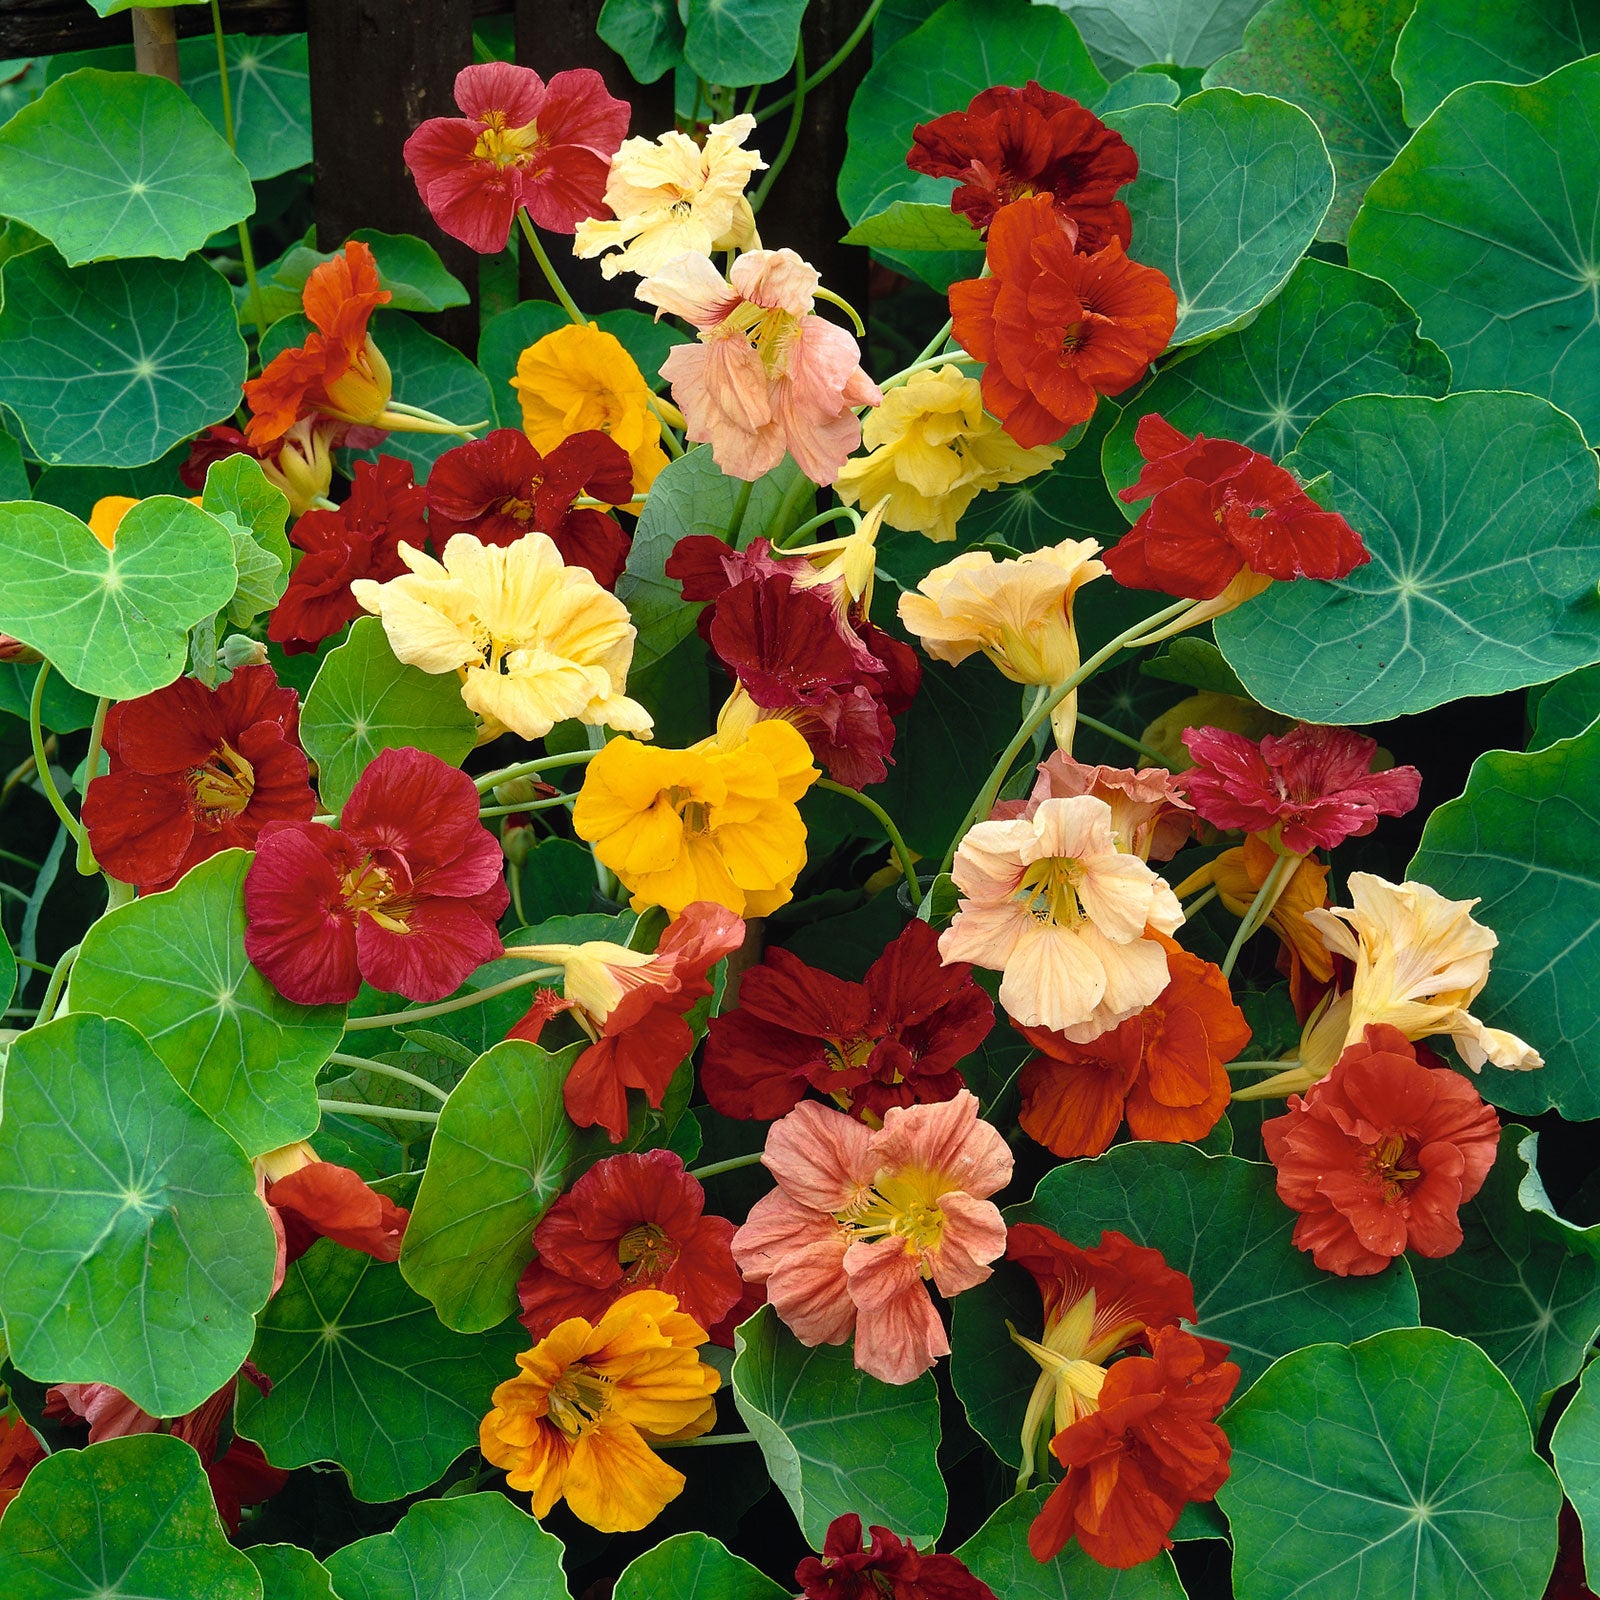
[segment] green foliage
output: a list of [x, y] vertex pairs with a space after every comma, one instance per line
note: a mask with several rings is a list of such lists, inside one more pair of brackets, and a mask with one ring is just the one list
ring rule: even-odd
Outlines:
[[1077, 25], [1096, 60], [1113, 74], [1154, 63], [1203, 68], [1239, 45], [1250, 17], [1259, 9], [1262, 0], [1053, 0]]
[[[309, 67], [306, 35], [298, 34], [258, 37], [228, 33], [225, 42], [238, 158], [256, 182], [305, 166], [311, 161]], [[204, 37], [179, 43], [179, 59], [184, 89], [218, 132], [224, 132], [221, 87], [214, 38]]]
[[597, 23], [597, 31], [601, 39], [624, 59], [633, 78], [640, 84], [651, 84], [682, 61], [685, 29], [676, 0], [604, 0]]
[[1530, 750], [1543, 749], [1561, 739], [1574, 737], [1584, 731], [1600, 714], [1600, 666], [1589, 666], [1568, 674], [1545, 687], [1538, 699], [1534, 734], [1529, 745]]
[[683, 58], [688, 69], [710, 83], [738, 87], [771, 82], [785, 74], [795, 56], [800, 24], [808, 0], [683, 0], [681, 13], [684, 18]]
[[1582, 1384], [1557, 1423], [1550, 1442], [1553, 1461], [1564, 1491], [1579, 1517], [1583, 1532], [1587, 1577], [1591, 1587], [1600, 1577], [1600, 1379], [1594, 1375], [1600, 1368], [1592, 1364], [1585, 1369]]
[[861, 219], [844, 237], [843, 242], [894, 251], [966, 251], [973, 254], [972, 270], [966, 275], [975, 275], [981, 265], [978, 255], [982, 249], [982, 239], [966, 217], [952, 211], [949, 206], [923, 202], [896, 200], [882, 211]]
[[[387, 310], [430, 313], [469, 303], [465, 286], [445, 268], [433, 247], [411, 234], [387, 234], [374, 229], [355, 229], [348, 237], [366, 243], [372, 251], [381, 287], [390, 293]], [[269, 325], [300, 313], [305, 282], [316, 267], [343, 253], [315, 251], [308, 233], [306, 240], [291, 247], [272, 265], [262, 269], [259, 279], [265, 319]], [[241, 291], [241, 310], [251, 309], [247, 291]]]
[[658, 1600], [669, 1595], [674, 1600], [786, 1600], [789, 1592], [748, 1562], [731, 1553], [719, 1540], [697, 1532], [677, 1534], [632, 1561], [618, 1579], [613, 1600]]
[[309, 1551], [292, 1544], [259, 1544], [248, 1547], [244, 1552], [260, 1573], [263, 1587], [263, 1600], [339, 1600], [333, 1593], [329, 1572]]

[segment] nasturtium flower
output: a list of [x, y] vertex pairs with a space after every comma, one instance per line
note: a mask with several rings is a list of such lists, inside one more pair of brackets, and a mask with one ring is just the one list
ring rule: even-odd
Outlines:
[[775, 720], [756, 723], [735, 738], [712, 737], [682, 751], [647, 747], [629, 739], [614, 739], [589, 763], [573, 813], [573, 828], [630, 891], [635, 911], [657, 904], [675, 917], [696, 900], [714, 901], [741, 917], [763, 917], [788, 901], [805, 858], [806, 830], [796, 805], [818, 775], [804, 739], [790, 724]]
[[703, 144], [674, 129], [654, 141], [638, 137], [625, 140], [611, 159], [603, 200], [615, 220], [595, 218], [578, 222], [573, 249], [578, 258], [601, 256], [602, 275], [609, 280], [623, 270], [647, 276], [682, 254], [710, 255], [714, 251], [744, 250], [759, 244], [754, 215], [744, 191], [750, 174], [766, 165], [757, 152], [742, 147], [756, 125], [754, 116], [744, 114], [710, 125]]
[[846, 1114], [806, 1100], [770, 1127], [762, 1160], [778, 1187], [758, 1200], [734, 1238], [733, 1253], [747, 1279], [765, 1283], [774, 1310], [805, 1345], [840, 1344], [854, 1335], [854, 1365], [886, 1383], [908, 1384], [950, 1351], [946, 1333], [926, 1287], [930, 1280], [947, 1298], [985, 1281], [1005, 1247], [1005, 1223], [989, 1197], [1011, 1180], [1013, 1157], [1000, 1131], [979, 1118], [977, 1099], [965, 1089], [948, 1101], [890, 1108], [876, 1132]]
[[552, 538], [532, 531], [506, 547], [486, 546], [471, 534], [456, 534], [445, 544], [442, 562], [402, 543], [398, 553], [410, 571], [385, 583], [357, 580], [351, 590], [362, 607], [380, 617], [396, 658], [431, 674], [460, 673], [464, 703], [493, 731], [510, 730], [527, 739], [541, 738], [565, 719], [647, 735], [653, 723], [647, 710], [624, 694], [636, 633], [623, 603], [604, 590], [586, 568], [566, 565]]
[[853, 1512], [834, 1517], [825, 1534], [822, 1556], [806, 1556], [797, 1567], [794, 1580], [802, 1587], [801, 1600], [957, 1600], [996, 1600], [994, 1592], [953, 1555], [918, 1551], [913, 1543], [876, 1524], [870, 1528], [870, 1544], [864, 1544], [861, 1518]]
[[297, 517], [317, 506], [330, 492], [333, 470], [333, 449], [346, 443], [363, 448], [381, 443], [386, 431], [373, 428], [355, 428], [331, 418], [314, 415], [303, 417], [272, 444], [256, 450], [243, 432], [228, 424], [215, 424], [191, 442], [188, 458], [177, 468], [181, 482], [197, 494], [203, 491], [210, 465], [237, 454], [248, 454], [260, 464], [264, 476], [288, 498], [291, 514]]
[[634, 1531], [647, 1526], [681, 1491], [686, 1480], [649, 1447], [666, 1440], [700, 1436], [714, 1426], [718, 1373], [695, 1354], [708, 1336], [670, 1294], [645, 1288], [619, 1298], [593, 1323], [582, 1317], [568, 1318], [517, 1359], [519, 1374], [493, 1390], [493, 1406], [480, 1428], [480, 1449], [489, 1462], [506, 1470], [509, 1488], [530, 1492], [533, 1514], [542, 1519], [563, 1497], [576, 1518], [605, 1533]]
[[992, 821], [1033, 817], [1044, 800], [1088, 794], [1109, 804], [1112, 813], [1111, 824], [1117, 848], [1145, 860], [1170, 860], [1191, 836], [1194, 814], [1173, 774], [1159, 767], [1140, 770], [1084, 765], [1064, 751], [1055, 751], [1040, 765], [1028, 799], [998, 802], [990, 813]]
[[104, 723], [103, 742], [111, 770], [90, 780], [81, 812], [93, 852], [104, 871], [147, 892], [168, 887], [191, 867], [229, 848], [250, 848], [269, 822], [307, 820], [316, 812], [307, 759], [298, 742], [298, 694], [280, 685], [269, 665], [242, 666], [214, 690], [186, 677], [150, 694], [111, 706]]
[[417, 1001], [438, 1001], [453, 992], [475, 969], [503, 952], [496, 924], [509, 901], [500, 844], [478, 819], [479, 796], [471, 778], [433, 755], [410, 748], [381, 750], [358, 780], [341, 813], [339, 830], [311, 821], [278, 823], [263, 829], [244, 885], [246, 955], [284, 997], [304, 1005], [348, 1003], [363, 983]]
[[0, 1516], [16, 1497], [32, 1468], [47, 1457], [48, 1453], [28, 1424], [18, 1415], [9, 1417], [0, 1414]]
[[280, 1238], [280, 1269], [303, 1255], [320, 1236], [384, 1262], [397, 1261], [410, 1212], [369, 1186], [354, 1170], [320, 1158], [309, 1143], [301, 1141], [255, 1158], [264, 1198]]
[[463, 117], [426, 119], [406, 140], [403, 153], [423, 203], [443, 230], [484, 255], [504, 250], [518, 211], [525, 208], [536, 225], [570, 235], [582, 219], [604, 213], [603, 195], [609, 163], [626, 134], [631, 108], [608, 93], [600, 73], [587, 67], [558, 72], [547, 83], [533, 70], [502, 61], [465, 66], [455, 78], [454, 97]]

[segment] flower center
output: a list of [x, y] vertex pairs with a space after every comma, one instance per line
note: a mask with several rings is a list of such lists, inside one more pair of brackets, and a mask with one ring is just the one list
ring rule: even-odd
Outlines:
[[1089, 322], [1085, 319], [1081, 319], [1063, 327], [1061, 339], [1061, 350], [1064, 355], [1074, 354], [1088, 342]]
[[569, 1367], [550, 1390], [548, 1402], [548, 1416], [567, 1437], [575, 1439], [594, 1426], [610, 1406], [611, 1381], [579, 1361]]
[[709, 810], [707, 803], [694, 795], [693, 791], [674, 787], [666, 791], [665, 799], [679, 814], [685, 834], [702, 836], [710, 833]]
[[1039, 922], [1055, 926], [1075, 927], [1087, 920], [1077, 891], [1084, 878], [1084, 869], [1079, 859], [1067, 857], [1048, 857], [1034, 862], [1025, 871], [1015, 895], [1026, 911]]
[[498, 514], [508, 516], [522, 523], [529, 523], [534, 515], [534, 506], [532, 500], [511, 496], [506, 496], [495, 504], [494, 511]]
[[1421, 1169], [1415, 1166], [1417, 1151], [1415, 1141], [1396, 1131], [1387, 1135], [1376, 1144], [1368, 1147], [1367, 1164], [1369, 1178], [1381, 1185], [1387, 1202], [1397, 1200], [1405, 1191], [1406, 1187], [1421, 1177]]
[[224, 741], [218, 745], [209, 761], [189, 773], [188, 779], [207, 824], [217, 828], [246, 810], [252, 798], [255, 780], [253, 765]]
[[404, 915], [408, 909], [391, 872], [368, 855], [359, 866], [346, 874], [341, 883], [341, 893], [346, 909], [354, 916], [365, 912], [389, 932], [406, 933], [410, 931]]
[[946, 1220], [937, 1198], [946, 1186], [937, 1174], [909, 1169], [880, 1178], [850, 1209], [835, 1216], [853, 1239], [867, 1240], [891, 1237], [902, 1239], [907, 1254], [923, 1258], [918, 1266], [924, 1279], [932, 1276], [931, 1254], [940, 1249]]
[[536, 121], [519, 127], [507, 126], [504, 112], [492, 111], [483, 118], [483, 128], [474, 145], [473, 159], [490, 161], [499, 168], [524, 167], [530, 164], [547, 142], [541, 134]]
[[829, 1038], [824, 1041], [823, 1053], [831, 1069], [835, 1071], [854, 1071], [866, 1066], [875, 1042], [868, 1037], [863, 1036], [847, 1040]]
[[618, 1260], [626, 1268], [625, 1277], [630, 1284], [658, 1282], [675, 1264], [679, 1253], [677, 1245], [656, 1223], [642, 1223], [624, 1234], [618, 1245]]
[[743, 302], [720, 326], [718, 331], [727, 335], [742, 334], [759, 355], [769, 380], [785, 377], [792, 352], [800, 337], [802, 318], [781, 309], [768, 309], [750, 302]]

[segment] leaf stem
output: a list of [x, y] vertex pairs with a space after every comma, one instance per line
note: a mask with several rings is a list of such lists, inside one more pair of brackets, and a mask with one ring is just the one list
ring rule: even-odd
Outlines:
[[389, 1064], [366, 1058], [335, 1052], [330, 1055], [329, 1060], [340, 1065], [390, 1078], [409, 1085], [443, 1102], [449, 1099], [449, 1091], [442, 1090], [425, 1078]]
[[585, 326], [588, 320], [577, 306], [558, 274], [545, 249], [531, 220], [524, 209], [518, 207], [517, 218], [522, 232], [555, 297], [575, 325]]
[[561, 793], [555, 796], [545, 797], [530, 801], [510, 803], [480, 808], [479, 818], [489, 818], [525, 812], [533, 813], [575, 803], [578, 795], [569, 793]]
[[775, 181], [786, 165], [796, 145], [801, 127], [807, 89], [803, 41], [797, 37], [793, 67], [795, 78], [790, 119], [782, 145], [750, 201], [751, 212], [758, 214]]
[[436, 1124], [439, 1120], [440, 1113], [427, 1110], [378, 1106], [360, 1102], [334, 1100], [318, 1098], [317, 1103], [321, 1112], [369, 1117], [379, 1120], [408, 1121]]
[[41, 662], [30, 699], [29, 730], [36, 773], [47, 800], [63, 825], [81, 848], [87, 843], [86, 831], [67, 806], [54, 781], [45, 749], [41, 722], [43, 690], [52, 665], [46, 660]]
[[753, 489], [753, 480], [743, 480], [737, 493], [727, 533], [727, 542], [732, 548], [738, 549], [738, 539], [747, 510]]
[[1224, 977], [1229, 976], [1246, 942], [1266, 921], [1304, 857], [1296, 855], [1279, 855], [1272, 866], [1243, 917], [1221, 965]]
[[964, 365], [983, 365], [978, 359], [963, 352], [953, 352], [920, 358], [887, 379], [881, 386], [884, 392], [900, 385], [918, 372], [934, 369], [947, 364]]
[[475, 780], [476, 786], [480, 793], [486, 793], [501, 784], [515, 779], [590, 761], [599, 752], [593, 748], [533, 759], [493, 771]]
[[[100, 697], [92, 722], [89, 746], [84, 767], [84, 793], [96, 777], [103, 746], [104, 725], [111, 702], [108, 697]], [[83, 876], [93, 876], [101, 870], [93, 852], [85, 826], [77, 845], [76, 860], [77, 871]]]
[[771, 540], [774, 550], [794, 550], [801, 536], [817, 529], [832, 521], [849, 520], [857, 530], [863, 520], [855, 507], [840, 505], [811, 518], [791, 530], [789, 534]]
[[755, 1165], [761, 1162], [764, 1152], [755, 1152], [745, 1155], [731, 1158], [692, 1169], [688, 1172], [688, 1176], [700, 1180]]
[[914, 903], [921, 903], [922, 888], [917, 874], [914, 857], [893, 819], [883, 807], [861, 791], [824, 777], [817, 780], [816, 787], [852, 799], [875, 817], [884, 830], [898, 858]]
[[715, 1435], [707, 1434], [696, 1438], [681, 1440], [657, 1441], [653, 1442], [653, 1449], [674, 1449], [750, 1443], [758, 1442], [754, 1433], [744, 1432]]
[[52, 971], [33, 1025], [39, 1026], [50, 1021], [71, 969], [82, 947], [76, 943], [63, 953]]
[[[864, 39], [884, 1], [871, 0], [857, 26], [830, 59], [803, 83], [803, 91], [808, 93], [817, 87], [841, 67]], [[786, 108], [795, 98], [795, 91], [791, 91], [755, 113], [758, 122]]]
[[1150, 759], [1163, 768], [1167, 766], [1169, 759], [1166, 755], [1125, 732], [1088, 715], [1080, 710], [1076, 716], [1079, 724]]
[[[219, 0], [210, 0], [213, 32], [217, 49], [220, 93], [225, 135], [230, 150], [237, 156], [236, 124], [234, 119], [225, 40]], [[265, 331], [265, 315], [251, 238], [246, 220], [241, 219], [237, 225], [242, 265], [246, 280], [252, 321], [254, 325], [257, 348]]]
[[560, 968], [541, 967], [465, 995], [449, 1000], [396, 1012], [349, 1018], [346, 1023], [346, 1032], [402, 1026], [473, 1007], [510, 991], [561, 976]]

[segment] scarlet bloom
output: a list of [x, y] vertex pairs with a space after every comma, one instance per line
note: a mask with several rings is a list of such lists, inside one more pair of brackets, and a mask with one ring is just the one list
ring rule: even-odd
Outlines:
[[1098, 1408], [1060, 1432], [1051, 1443], [1054, 1455], [1068, 1469], [1030, 1529], [1029, 1549], [1040, 1562], [1052, 1560], [1073, 1536], [1091, 1558], [1108, 1567], [1128, 1569], [1171, 1547], [1171, 1532], [1186, 1503], [1211, 1500], [1229, 1474], [1231, 1447], [1216, 1419], [1239, 1381], [1240, 1369], [1232, 1362], [1215, 1360], [1203, 1341], [1173, 1325], [1152, 1331], [1149, 1356], [1127, 1356], [1111, 1365], [1100, 1391]]
[[145, 696], [110, 707], [102, 736], [111, 771], [90, 781], [81, 812], [97, 861], [112, 876], [148, 892], [168, 887], [192, 866], [228, 848], [250, 848], [266, 824], [311, 818], [316, 808], [306, 757], [298, 744], [298, 694], [279, 685], [269, 665], [242, 666], [214, 691], [187, 677]]
[[1138, 159], [1131, 146], [1077, 101], [1030, 81], [1022, 88], [999, 86], [982, 90], [963, 112], [951, 112], [916, 127], [907, 163], [912, 170], [959, 183], [951, 199], [952, 211], [967, 216], [977, 230], [986, 230], [1001, 207], [1041, 194], [1051, 195], [1060, 214], [1077, 224], [1079, 249], [1092, 253], [1116, 238], [1126, 249], [1131, 242], [1131, 217], [1115, 194], [1138, 175]]
[[1293, 1239], [1321, 1267], [1342, 1276], [1375, 1274], [1408, 1248], [1429, 1259], [1451, 1255], [1463, 1242], [1458, 1209], [1478, 1193], [1497, 1155], [1500, 1124], [1469, 1080], [1446, 1067], [1423, 1065], [1401, 1030], [1386, 1024], [1367, 1025], [1363, 1039], [1347, 1047], [1329, 1074], [1302, 1096], [1290, 1095], [1287, 1113], [1262, 1124], [1263, 1145], [1278, 1171], [1278, 1196], [1300, 1213]]
[[954, 283], [949, 290], [954, 336], [971, 355], [986, 363], [981, 382], [985, 406], [1021, 446], [1050, 444], [1092, 415], [1099, 395], [1116, 395], [1138, 381], [1171, 339], [1177, 321], [1176, 298], [1163, 272], [1129, 260], [1118, 237], [1090, 255], [1077, 251], [1077, 229], [1046, 193], [1005, 206], [993, 217], [986, 252], [992, 276]]
[[1378, 748], [1376, 741], [1346, 728], [1299, 725], [1281, 736], [1268, 735], [1258, 743], [1236, 733], [1213, 727], [1190, 728], [1181, 736], [1195, 763], [1182, 780], [1190, 800], [1203, 819], [1220, 829], [1266, 834], [1277, 828], [1284, 851], [1302, 856], [1372, 832], [1380, 815], [1403, 816], [1417, 804], [1422, 774], [1413, 766], [1399, 766], [1380, 773], [1370, 770]]
[[966, 1087], [957, 1065], [980, 1045], [993, 1026], [993, 1002], [970, 977], [970, 965], [940, 963], [937, 933], [925, 922], [914, 919], [869, 968], [863, 983], [848, 982], [810, 966], [782, 947], [774, 947], [741, 980], [738, 1006], [711, 1020], [701, 1071], [701, 1085], [713, 1110], [734, 1118], [772, 1120], [795, 1108], [809, 1086], [868, 1123], [878, 1126], [890, 1107], [951, 1099]]
[[532, 528], [551, 537], [567, 566], [584, 566], [606, 589], [612, 589], [625, 564], [630, 542], [614, 517], [594, 507], [575, 508], [573, 502], [581, 495], [613, 505], [629, 503], [633, 497], [633, 468], [627, 453], [605, 433], [592, 429], [570, 435], [547, 454], [542, 454], [519, 429], [499, 429], [441, 455], [430, 473], [427, 489], [429, 520], [436, 546], [455, 533], [469, 533], [486, 545], [509, 546]]
[[302, 1256], [321, 1236], [386, 1263], [398, 1260], [410, 1212], [368, 1186], [353, 1170], [321, 1159], [307, 1142], [301, 1141], [257, 1158], [258, 1179], [281, 1243], [279, 1271]]
[[745, 1288], [730, 1251], [735, 1225], [727, 1219], [703, 1215], [705, 1192], [673, 1151], [656, 1149], [607, 1157], [595, 1164], [548, 1211], [532, 1236], [537, 1253], [518, 1283], [522, 1322], [537, 1343], [567, 1318], [580, 1317], [594, 1324], [618, 1298], [640, 1289], [658, 1289], [676, 1297], [681, 1310], [703, 1328], [714, 1329], [740, 1301]]
[[264, 476], [287, 497], [293, 515], [302, 515], [329, 493], [333, 468], [332, 450], [342, 444], [364, 449], [382, 442], [386, 430], [355, 426], [314, 415], [301, 418], [282, 436], [259, 450], [251, 445], [245, 433], [227, 424], [214, 425], [191, 441], [188, 459], [177, 469], [181, 482], [198, 496], [203, 490], [210, 465], [236, 454], [248, 454], [261, 465]]
[[794, 1580], [803, 1587], [801, 1600], [922, 1600], [997, 1600], [991, 1588], [976, 1578], [962, 1562], [950, 1554], [920, 1554], [912, 1544], [879, 1525], [870, 1527], [871, 1546], [864, 1546], [861, 1518], [853, 1512], [834, 1518], [825, 1536], [823, 1555], [806, 1557], [797, 1567]]
[[1023, 1068], [1020, 1080], [1022, 1128], [1035, 1140], [1062, 1158], [1098, 1155], [1109, 1147], [1124, 1117], [1134, 1138], [1169, 1142], [1202, 1139], [1218, 1123], [1231, 1097], [1225, 1063], [1239, 1056], [1252, 1034], [1221, 970], [1164, 938], [1170, 978], [1162, 992], [1142, 1012], [1084, 1044], [1042, 1027], [1017, 1028], [1041, 1052]]
[[292, 571], [287, 588], [271, 614], [267, 635], [291, 654], [308, 652], [365, 612], [349, 590], [352, 580], [365, 578], [383, 582], [407, 571], [397, 549], [402, 541], [417, 547], [427, 539], [426, 506], [429, 492], [414, 484], [411, 464], [386, 455], [376, 463], [356, 462], [350, 496], [337, 510], [312, 509], [298, 518], [288, 537], [304, 554]]
[[245, 883], [246, 953], [279, 992], [299, 1004], [342, 1004], [356, 997], [362, 981], [415, 1001], [436, 1001], [451, 993], [480, 965], [502, 954], [496, 923], [509, 901], [499, 842], [478, 820], [479, 796], [470, 778], [431, 754], [406, 748], [381, 751], [358, 780], [341, 814], [339, 830], [309, 821], [279, 823], [263, 830]]
[[48, 1454], [30, 1427], [20, 1416], [14, 1418], [0, 1417], [0, 1516], [20, 1491], [29, 1471]]
[[607, 92], [601, 75], [589, 67], [562, 71], [546, 82], [533, 70], [501, 62], [466, 66], [456, 77], [453, 96], [464, 117], [427, 119], [407, 139], [402, 153], [424, 203], [442, 230], [486, 255], [504, 250], [518, 210], [526, 208], [536, 225], [571, 235], [582, 219], [610, 215], [603, 198], [611, 161], [627, 132], [630, 107]]

